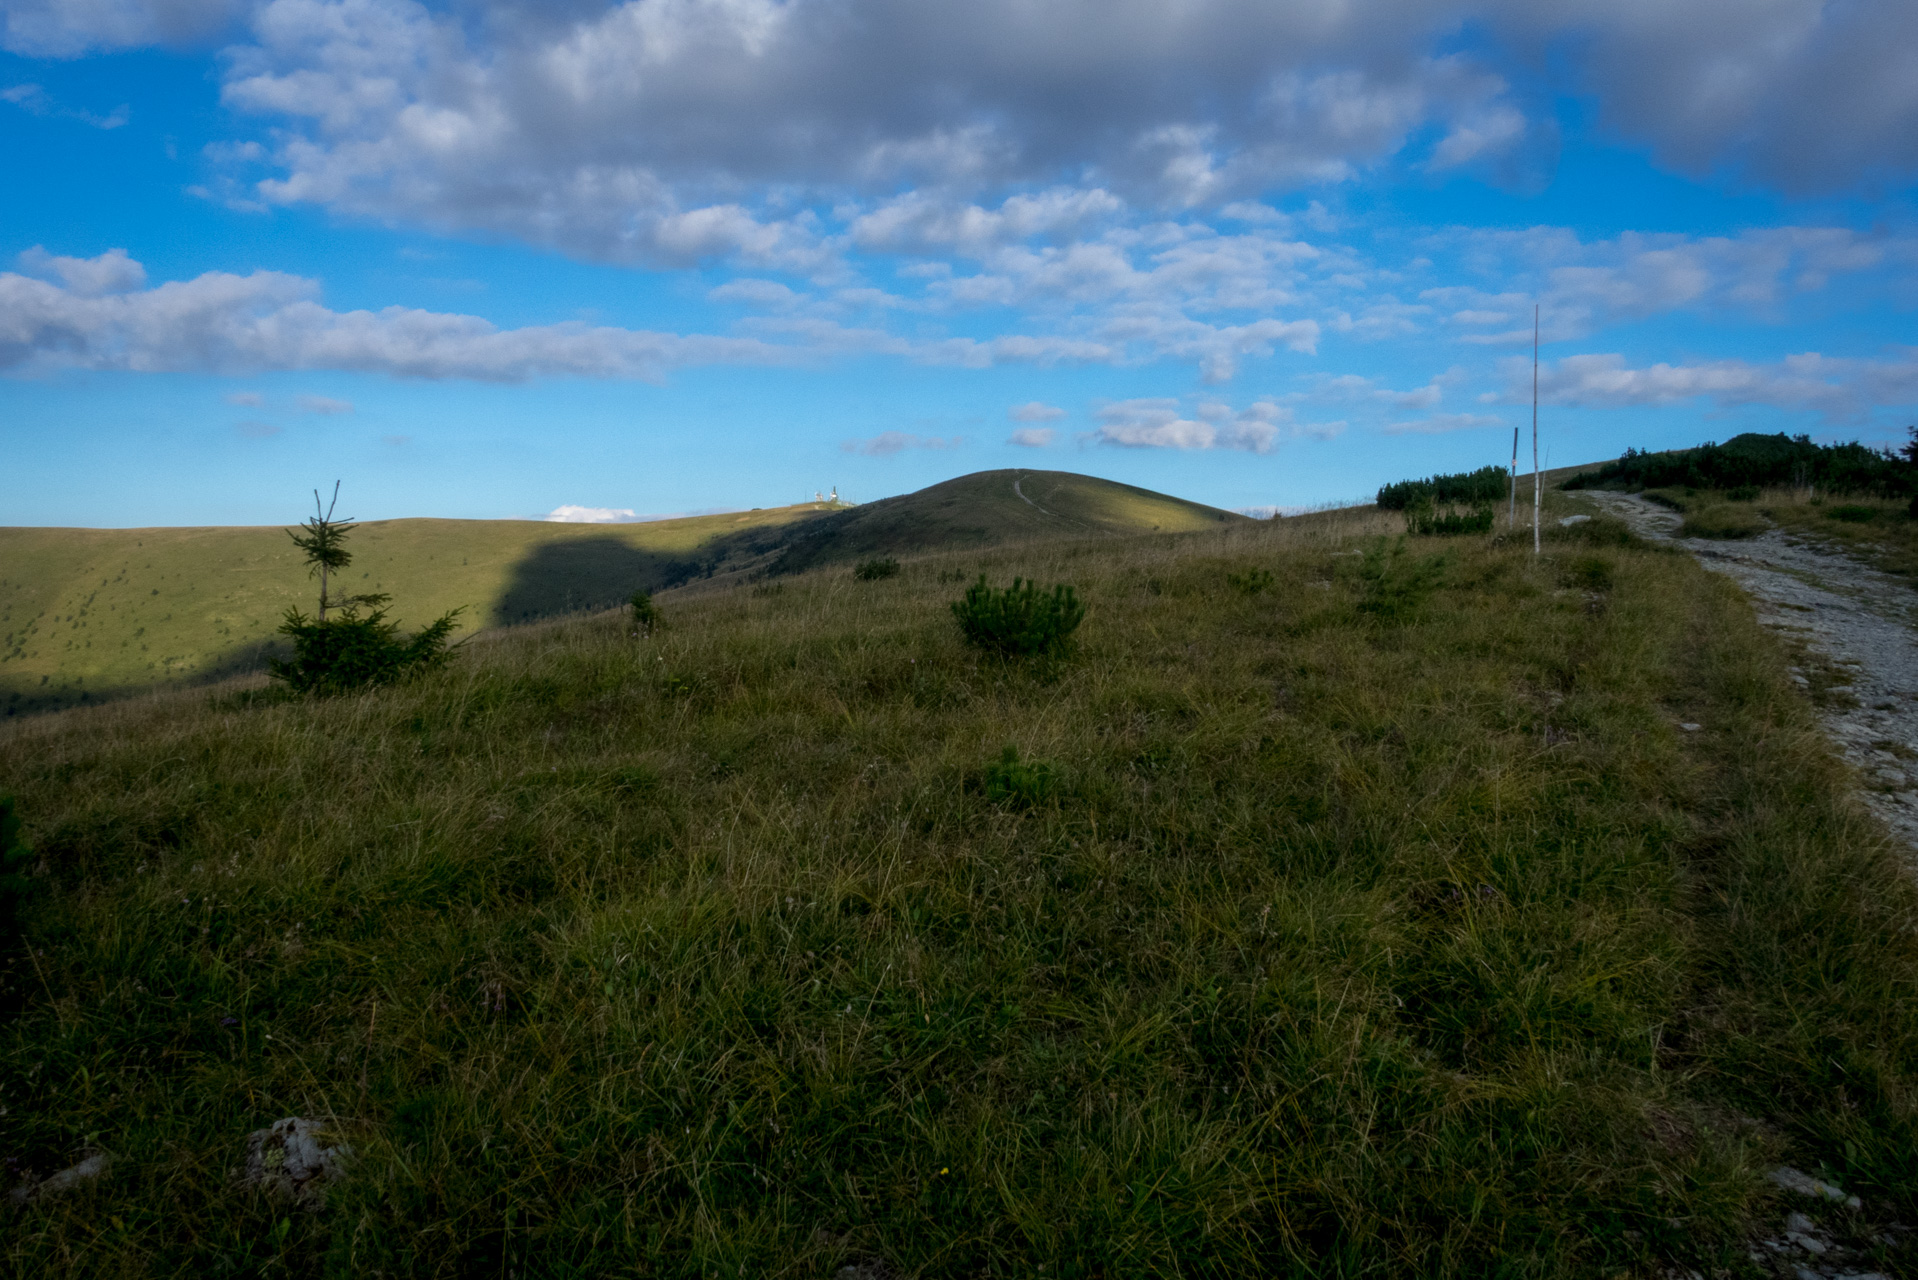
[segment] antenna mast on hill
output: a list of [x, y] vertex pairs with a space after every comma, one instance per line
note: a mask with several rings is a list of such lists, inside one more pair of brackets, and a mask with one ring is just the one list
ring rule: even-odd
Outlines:
[[1534, 518], [1533, 523], [1535, 556], [1539, 555], [1541, 550], [1540, 520], [1542, 484], [1539, 468], [1538, 443], [1538, 363], [1539, 341], [1539, 307], [1535, 305], [1534, 364], [1532, 424], [1533, 428], [1534, 494]]

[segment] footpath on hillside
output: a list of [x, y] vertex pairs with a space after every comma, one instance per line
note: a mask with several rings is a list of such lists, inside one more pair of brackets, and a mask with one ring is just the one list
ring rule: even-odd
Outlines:
[[[1798, 642], [1814, 659], [1839, 672], [1836, 696], [1818, 698], [1820, 719], [1849, 762], [1861, 773], [1863, 801], [1918, 855], [1918, 634], [1918, 593], [1902, 580], [1872, 568], [1837, 549], [1774, 529], [1747, 540], [1723, 541], [1679, 537], [1682, 517], [1635, 494], [1590, 490], [1583, 494], [1647, 539], [1672, 542], [1692, 553], [1704, 567], [1731, 577], [1751, 595], [1760, 622]], [[1824, 686], [1822, 673], [1794, 667], [1794, 678], [1807, 689]]]

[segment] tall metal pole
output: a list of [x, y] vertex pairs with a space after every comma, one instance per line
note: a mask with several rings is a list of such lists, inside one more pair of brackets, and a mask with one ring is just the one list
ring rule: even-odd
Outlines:
[[1538, 430], [1538, 367], [1539, 345], [1539, 308], [1535, 303], [1535, 321], [1533, 403], [1532, 423], [1533, 429], [1534, 493], [1534, 503], [1533, 524], [1535, 557], [1541, 553], [1540, 519], [1542, 502], [1542, 481], [1539, 465]]
[[1515, 427], [1510, 474], [1510, 495], [1508, 517], [1508, 529], [1515, 529], [1516, 515], [1516, 469], [1519, 455], [1520, 435], [1520, 428]]

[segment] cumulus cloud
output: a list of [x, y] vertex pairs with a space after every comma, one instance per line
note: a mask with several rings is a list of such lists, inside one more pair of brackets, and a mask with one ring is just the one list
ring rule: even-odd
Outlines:
[[[1540, 367], [1538, 392], [1543, 403], [1584, 408], [1614, 408], [1663, 406], [1701, 399], [1726, 408], [1756, 405], [1815, 412], [1832, 423], [1858, 421], [1876, 409], [1918, 407], [1918, 347], [1901, 347], [1879, 360], [1828, 357], [1814, 351], [1792, 355], [1771, 364], [1732, 359], [1677, 365], [1662, 363], [1633, 368], [1618, 354], [1575, 355]], [[1529, 364], [1509, 362], [1507, 401], [1529, 399]]]
[[241, 6], [236, 0], [0, 0], [0, 46], [9, 52], [34, 57], [74, 57], [91, 51], [120, 49], [153, 44], [180, 44], [204, 39], [217, 33]]
[[844, 441], [841, 446], [843, 452], [872, 457], [892, 456], [910, 449], [943, 450], [956, 448], [963, 444], [963, 437], [955, 436], [950, 438], [924, 437], [896, 430], [889, 430], [869, 439]]
[[227, 372], [282, 369], [329, 369], [417, 378], [461, 378], [506, 382], [551, 376], [658, 379], [675, 368], [699, 363], [790, 363], [798, 354], [757, 339], [664, 333], [570, 323], [502, 330], [480, 317], [403, 308], [335, 312], [316, 302], [316, 281], [265, 270], [242, 276], [221, 272], [133, 291], [107, 292], [144, 279], [144, 269], [117, 250], [93, 260], [43, 259], [64, 285], [9, 272], [0, 273], [0, 370], [31, 371], [65, 366], [145, 372], [174, 371]]
[[[1572, 66], [1619, 130], [1696, 169], [1729, 162], [1793, 187], [1843, 184], [1877, 172], [1895, 178], [1918, 170], [1918, 88], [1898, 54], [1918, 41], [1918, 12], [1902, 0], [1773, 0], [1756, 13], [1738, 0], [1688, 5], [1577, 0], [1543, 10], [1524, 0], [1373, 0], [1272, 5], [1252, 0], [1195, 0], [1191, 3], [989, 0], [959, 9], [861, 0], [635, 0], [594, 10], [500, 4], [440, 13], [407, 0], [270, 0], [253, 10], [248, 41], [230, 50], [225, 102], [287, 126], [256, 196], [511, 235], [600, 259], [681, 261], [716, 256], [804, 271], [827, 265], [836, 250], [810, 208], [850, 195], [884, 197], [850, 213], [844, 236], [866, 250], [979, 254], [1000, 243], [1081, 235], [1141, 208], [1257, 209], [1249, 198], [1288, 185], [1347, 180], [1401, 153], [1433, 172], [1473, 166], [1513, 182], [1550, 167], [1556, 142], [1550, 105], [1514, 90], [1505, 62], [1576, 29]], [[142, 25], [111, 4], [60, 6], [15, 0], [15, 24], [70, 11], [75, 45], [134, 41]], [[1494, 37], [1473, 55], [1437, 52], [1465, 24]], [[1017, 189], [994, 204], [950, 203], [942, 193]]]
[[1179, 400], [1168, 398], [1144, 398], [1118, 402], [1101, 408], [1097, 414], [1101, 424], [1091, 437], [1099, 443], [1135, 448], [1166, 448], [1184, 450], [1236, 449], [1259, 453], [1269, 452], [1276, 446], [1282, 427], [1292, 421], [1292, 410], [1267, 401], [1256, 402], [1241, 411], [1217, 402], [1202, 402], [1190, 418], [1183, 415]]
[[1449, 285], [1423, 290], [1419, 300], [1467, 343], [1497, 345], [1530, 344], [1534, 303], [1539, 304], [1541, 337], [1548, 342], [1580, 337], [1605, 326], [1678, 310], [1776, 314], [1790, 298], [1826, 288], [1835, 277], [1897, 269], [1908, 279], [1918, 267], [1918, 238], [1844, 228], [1788, 225], [1714, 237], [1626, 232], [1607, 240], [1585, 241], [1565, 228], [1538, 227], [1520, 231], [1474, 231], [1451, 233], [1433, 242], [1458, 250], [1469, 270], [1511, 282], [1513, 287], [1494, 292], [1467, 285]]
[[1042, 422], [1055, 421], [1067, 416], [1066, 410], [1036, 400], [1008, 408], [1007, 416], [1014, 421], [1027, 422]]
[[[867, 0], [635, 0], [594, 10], [494, 4], [478, 19], [401, 0], [270, 0], [253, 11], [248, 42], [229, 49], [224, 101], [288, 127], [266, 174], [252, 176], [256, 197], [507, 234], [598, 259], [680, 261], [715, 256], [811, 271], [831, 258], [819, 224], [776, 193], [810, 193], [809, 204], [906, 192], [852, 214], [846, 237], [868, 250], [978, 253], [998, 242], [1079, 235], [1138, 206], [1183, 208], [1231, 202], [1286, 184], [1346, 179], [1438, 128], [1438, 166], [1491, 163], [1538, 133], [1499, 70], [1430, 47], [1457, 27], [1457, 15], [1420, 0], [1274, 6], [1250, 0], [1199, 0], [1187, 5], [1069, 0], [1036, 8], [1020, 0], [986, 0], [962, 10]], [[994, 205], [951, 205], [924, 192], [977, 192], [1029, 186]], [[1048, 187], [1063, 172], [1083, 177], [1074, 188]]]
[[[549, 522], [574, 523], [620, 523], [634, 520], [636, 516], [634, 509], [618, 509], [567, 504], [563, 504], [540, 518]], [[394, 444], [404, 443], [407, 437], [387, 437], [388, 442]]]
[[1008, 443], [1018, 446], [1033, 448], [1046, 447], [1054, 443], [1059, 433], [1054, 428], [1036, 427], [1027, 427], [1015, 430], [1008, 438]]
[[144, 266], [130, 258], [124, 249], [116, 248], [90, 259], [50, 255], [39, 245], [18, 254], [16, 261], [22, 272], [42, 279], [57, 280], [70, 293], [83, 297], [96, 297], [107, 294], [128, 292], [144, 285], [147, 278]]

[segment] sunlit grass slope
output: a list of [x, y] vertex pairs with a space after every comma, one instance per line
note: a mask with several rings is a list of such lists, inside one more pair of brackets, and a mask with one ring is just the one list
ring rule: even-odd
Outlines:
[[[223, 672], [256, 668], [288, 606], [312, 609], [318, 590], [282, 528], [234, 527], [109, 530], [0, 527], [0, 706], [17, 711], [91, 701], [154, 684], [200, 681]], [[723, 538], [818, 517], [823, 509], [808, 506], [629, 525], [572, 525], [530, 521], [398, 520], [365, 523], [353, 533], [350, 588], [394, 595], [393, 617], [416, 626], [449, 609], [465, 606], [464, 630], [609, 602], [639, 585], [656, 585], [698, 570], [702, 549]]]
[[[816, 504], [632, 525], [572, 525], [525, 521], [398, 520], [366, 523], [352, 537], [355, 560], [348, 586], [394, 595], [393, 618], [415, 626], [462, 605], [464, 631], [611, 604], [638, 587], [659, 588], [697, 577], [761, 568], [784, 553], [784, 570], [875, 555], [1041, 539], [1189, 529], [1244, 520], [1240, 516], [1112, 482], [1060, 472], [994, 472], [960, 478], [913, 494], [839, 512]], [[288, 606], [310, 609], [317, 591], [280, 528], [97, 530], [0, 527], [0, 716], [103, 699], [153, 685], [192, 682], [258, 667]], [[1012, 488], [1022, 475], [1027, 501]], [[821, 536], [792, 542], [817, 526]]]
[[[1365, 511], [1176, 535], [1056, 543], [920, 558], [878, 583], [838, 571], [668, 596], [668, 629], [638, 638], [613, 614], [493, 633], [420, 683], [318, 703], [185, 691], [0, 726], [0, 783], [16, 791], [47, 889], [0, 975], [0, 1156], [16, 1177], [108, 1150], [113, 1170], [95, 1187], [5, 1213], [0, 1251], [14, 1275], [819, 1276], [870, 1258], [903, 1277], [1407, 1276], [1730, 1274], [1753, 1224], [1783, 1218], [1762, 1169], [1786, 1159], [1863, 1195], [1866, 1225], [1918, 1212], [1918, 902], [1883, 835], [1856, 807], [1775, 645], [1728, 582], [1599, 521], [1559, 531], [1539, 562], [1524, 539], [1371, 545], [1353, 536], [1396, 521]], [[946, 605], [979, 572], [1073, 584], [1089, 607], [1076, 655], [1050, 666], [1005, 665], [963, 648]], [[294, 1213], [232, 1185], [246, 1133], [288, 1114], [328, 1119], [359, 1155], [323, 1213]], [[1017, 787], [987, 781], [1008, 745], [1028, 772]]]

